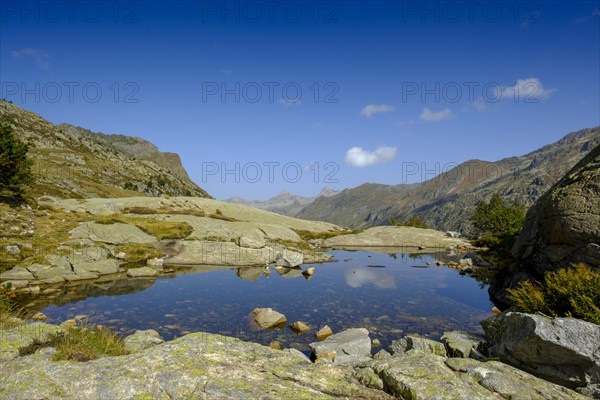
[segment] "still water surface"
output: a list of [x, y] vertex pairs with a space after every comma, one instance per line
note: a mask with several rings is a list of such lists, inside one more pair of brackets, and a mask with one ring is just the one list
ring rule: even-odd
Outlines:
[[[287, 270], [283, 277], [272, 267], [270, 276], [261, 275], [262, 270], [204, 268], [192, 270], [178, 268], [176, 276], [153, 279], [122, 280], [128, 286], [122, 290], [106, 289], [99, 283], [72, 289], [72, 298], [66, 293], [41, 310], [56, 323], [81, 314], [89, 315], [94, 323], [112, 326], [119, 333], [125, 335], [136, 329], [156, 329], [166, 340], [196, 331], [219, 333], [265, 344], [275, 340], [285, 347], [294, 347], [302, 351], [308, 351], [307, 344], [313, 341], [315, 331], [327, 323], [335, 332], [354, 327], [366, 327], [371, 333], [371, 339], [378, 338], [385, 348], [391, 341], [409, 333], [418, 333], [438, 339], [445, 330], [460, 329], [472, 332], [480, 332], [479, 321], [491, 315], [487, 288], [469, 276], [459, 275], [458, 271], [446, 267], [426, 266], [437, 259], [434, 255], [410, 256], [404, 253], [390, 254], [359, 251], [335, 251], [334, 255], [338, 262], [302, 266], [303, 270], [314, 265], [315, 273], [308, 281], [296, 270]], [[301, 320], [313, 328], [311, 332], [298, 336], [287, 327], [279, 330], [257, 330], [252, 321], [251, 311], [257, 307], [270, 307], [286, 315], [289, 323]]]

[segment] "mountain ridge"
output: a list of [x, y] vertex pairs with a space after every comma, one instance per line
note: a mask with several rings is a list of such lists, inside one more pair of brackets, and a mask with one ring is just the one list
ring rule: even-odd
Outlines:
[[524, 155], [507, 157], [497, 161], [469, 160], [427, 181], [408, 185], [363, 184], [351, 189], [345, 189], [333, 198], [320, 198], [309, 204], [295, 216], [301, 218], [322, 220], [340, 225], [355, 228], [389, 224], [391, 218], [406, 219], [414, 215], [420, 216], [428, 226], [443, 230], [457, 230], [467, 234], [470, 230], [469, 218], [477, 203], [489, 199], [493, 193], [498, 193], [507, 201], [530, 206], [568, 170], [581, 159], [596, 145], [600, 143], [599, 127], [583, 129], [569, 133], [557, 141], [543, 146]]
[[[28, 193], [34, 196], [50, 195], [65, 198], [124, 197], [144, 195], [151, 196], [173, 196], [182, 195], [200, 197], [210, 197], [210, 195], [190, 179], [177, 154], [160, 152], [155, 145], [143, 139], [120, 135], [107, 135], [67, 124], [54, 125], [39, 115], [4, 100], [0, 100], [0, 121], [10, 124], [13, 128], [16, 136], [30, 144], [29, 155], [33, 162], [32, 171], [36, 179]], [[126, 142], [131, 143], [132, 147], [127, 148]]]

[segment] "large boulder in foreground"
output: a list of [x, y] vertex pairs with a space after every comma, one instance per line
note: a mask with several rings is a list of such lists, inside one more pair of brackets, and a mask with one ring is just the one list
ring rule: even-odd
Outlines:
[[550, 318], [545, 316], [511, 312], [492, 317], [481, 322], [486, 335], [495, 347], [495, 351], [501, 360], [516, 367], [553, 382], [569, 387], [581, 387], [600, 383], [600, 326], [589, 322], [570, 318]]
[[[86, 362], [53, 362], [49, 360], [51, 351], [39, 351], [34, 355], [18, 357], [18, 349], [29, 344], [31, 339], [21, 341], [14, 337], [23, 334], [24, 338], [30, 338], [29, 329], [48, 329], [51, 325], [37, 323], [9, 329], [5, 336], [15, 339], [10, 345], [0, 340], [0, 354], [6, 346], [17, 352], [16, 358], [0, 362], [0, 398], [18, 400], [35, 398], [104, 399], [320, 399], [391, 400], [401, 398], [430, 400], [441, 399], [585, 399], [574, 391], [543, 380], [505, 364], [494, 361], [484, 362], [459, 358], [449, 359], [433, 354], [413, 350], [383, 359], [346, 364], [310, 363], [305, 356], [297, 351], [277, 350], [258, 344], [207, 333], [195, 333], [125, 356], [102, 358]], [[40, 336], [39, 341], [48, 340]]]
[[514, 256], [527, 266], [533, 269], [539, 275], [546, 271], [567, 267], [572, 263], [583, 262], [592, 267], [600, 268], [600, 146], [596, 146], [592, 151], [577, 164], [558, 182], [536, 202], [527, 214], [525, 224], [512, 250]]
[[243, 342], [237, 339], [204, 333], [194, 333], [131, 355], [103, 358], [86, 362], [53, 362], [41, 355], [27, 356], [0, 364], [4, 372], [0, 381], [0, 398], [13, 400], [51, 398], [88, 399], [227, 399], [231, 400], [264, 399], [331, 399], [335, 398], [389, 400], [395, 399], [384, 392], [364, 387], [351, 377], [353, 369], [346, 370], [337, 369], [333, 366], [308, 364], [303, 356], [276, 350], [254, 343]]

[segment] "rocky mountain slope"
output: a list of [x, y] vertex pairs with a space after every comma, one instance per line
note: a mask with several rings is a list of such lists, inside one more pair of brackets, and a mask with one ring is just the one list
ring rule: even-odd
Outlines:
[[271, 198], [263, 201], [259, 200], [246, 200], [240, 197], [234, 197], [224, 200], [229, 203], [242, 204], [288, 216], [295, 216], [306, 206], [321, 197], [330, 197], [336, 195], [338, 192], [328, 188], [324, 188], [317, 196], [311, 197], [307, 197], [293, 194], [286, 190]]
[[469, 232], [468, 219], [477, 203], [489, 199], [493, 193], [498, 193], [506, 200], [530, 206], [593, 148], [600, 143], [600, 129], [596, 127], [570, 133], [555, 143], [545, 146], [526, 155], [507, 158], [494, 162], [471, 160], [461, 164], [452, 169], [429, 180], [418, 184], [388, 185], [366, 183], [356, 188], [344, 190], [335, 196], [318, 198], [296, 215], [301, 218], [328, 221], [342, 226], [361, 227], [388, 224], [391, 217], [405, 219], [414, 215], [422, 217], [428, 226], [443, 230], [458, 230], [464, 232]]
[[170, 195], [181, 195], [203, 197], [210, 197], [204, 190], [190, 180], [182, 165], [178, 155], [170, 153], [162, 153], [152, 144], [142, 139], [119, 135], [106, 135], [64, 124], [54, 125], [32, 112], [23, 109], [11, 103], [0, 100], [0, 122], [11, 123], [17, 136], [30, 144], [30, 156], [34, 163], [33, 170], [36, 180], [29, 193], [34, 196], [51, 195], [68, 198], [111, 197], [138, 196], [142, 194], [153, 196]]

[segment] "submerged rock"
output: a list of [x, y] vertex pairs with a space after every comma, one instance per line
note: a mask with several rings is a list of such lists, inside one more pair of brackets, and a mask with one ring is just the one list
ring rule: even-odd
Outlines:
[[299, 334], [302, 334], [310, 331], [311, 329], [308, 325], [301, 321], [298, 321], [291, 324], [290, 323], [290, 327], [295, 333]]
[[263, 329], [272, 328], [276, 328], [283, 327], [287, 322], [286, 316], [270, 308], [258, 308], [252, 311], [255, 315], [254, 321]]

